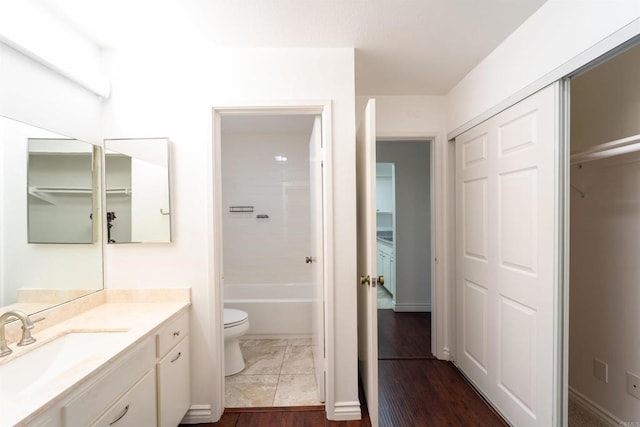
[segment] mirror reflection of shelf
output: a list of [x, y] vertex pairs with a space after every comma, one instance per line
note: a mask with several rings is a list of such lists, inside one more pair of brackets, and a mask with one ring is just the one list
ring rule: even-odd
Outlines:
[[33, 186], [29, 186], [29, 195], [30, 195], [48, 203], [54, 205], [56, 204], [55, 195], [67, 196], [74, 195], [93, 195], [93, 189], [89, 188], [73, 187], [53, 187]]
[[122, 187], [118, 188], [114, 188], [108, 189], [106, 191], [107, 195], [114, 195], [131, 196], [132, 194], [132, 189], [128, 187]]

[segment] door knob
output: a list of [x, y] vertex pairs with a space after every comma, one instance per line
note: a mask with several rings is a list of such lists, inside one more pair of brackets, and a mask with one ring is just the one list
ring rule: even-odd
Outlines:
[[362, 285], [366, 284], [370, 284], [371, 283], [371, 279], [369, 275], [366, 276], [362, 275], [364, 276], [360, 276], [360, 284]]
[[377, 280], [379, 285], [384, 285], [385, 281], [385, 279], [383, 275], [379, 276]]
[[305, 263], [307, 263], [308, 264], [313, 262], [313, 258], [310, 256], [306, 256], [305, 259]]

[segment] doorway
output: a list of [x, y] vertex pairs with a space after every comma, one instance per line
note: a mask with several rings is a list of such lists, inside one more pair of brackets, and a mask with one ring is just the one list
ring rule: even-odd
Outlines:
[[637, 236], [640, 229], [640, 187], [638, 181], [640, 170], [640, 127], [637, 116], [640, 99], [640, 45], [637, 45], [570, 79], [570, 235], [569, 341], [568, 426], [633, 424], [640, 421], [640, 340], [638, 333], [640, 322], [637, 306], [640, 289], [638, 282], [637, 254], [640, 249]]
[[327, 244], [328, 224], [324, 219], [330, 204], [330, 196], [327, 192], [326, 150], [328, 142], [322, 130], [325, 108], [284, 108], [214, 109], [214, 149], [220, 162], [214, 166], [215, 258], [216, 278], [215, 291], [220, 297], [216, 306], [221, 321], [218, 341], [222, 350], [226, 344], [227, 327], [225, 315], [228, 308], [248, 314], [248, 330], [239, 339], [244, 368], [230, 376], [221, 375], [221, 387], [226, 393], [220, 406], [233, 407], [320, 405], [325, 401], [327, 357], [325, 326], [326, 312], [330, 308], [324, 302], [332, 284], [326, 278], [332, 264], [326, 261], [331, 245]]

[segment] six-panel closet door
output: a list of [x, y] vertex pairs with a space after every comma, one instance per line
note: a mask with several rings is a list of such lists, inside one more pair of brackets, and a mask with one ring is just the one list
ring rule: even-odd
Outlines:
[[554, 330], [554, 306], [557, 289], [556, 258], [558, 254], [558, 141], [559, 86], [555, 83], [466, 132], [455, 139], [456, 161], [456, 229], [457, 365], [514, 426], [554, 426], [554, 403], [559, 379], [554, 369], [557, 357], [556, 334]]

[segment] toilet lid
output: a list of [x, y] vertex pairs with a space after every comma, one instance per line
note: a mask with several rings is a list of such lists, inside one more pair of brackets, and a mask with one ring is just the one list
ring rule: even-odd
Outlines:
[[248, 318], [248, 314], [243, 311], [235, 309], [228, 309], [224, 308], [224, 324], [225, 328], [231, 327], [245, 322]]

